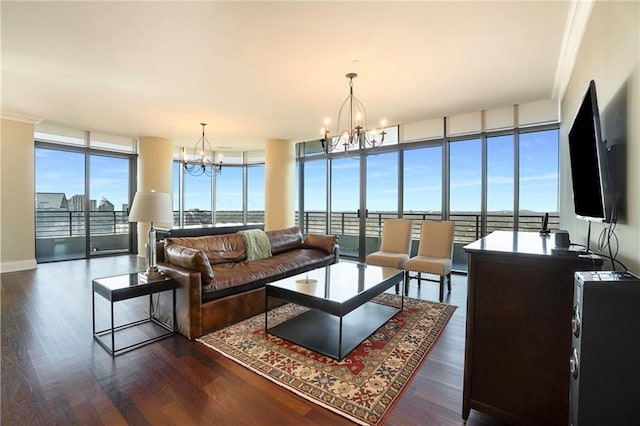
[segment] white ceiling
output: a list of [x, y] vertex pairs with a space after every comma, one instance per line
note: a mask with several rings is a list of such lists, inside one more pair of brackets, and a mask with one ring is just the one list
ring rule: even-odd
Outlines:
[[259, 149], [267, 139], [316, 140], [325, 116], [334, 117], [348, 90], [347, 72], [358, 72], [353, 89], [367, 109], [370, 126], [384, 116], [391, 125], [551, 98], [570, 4], [566, 1], [502, 2], [188, 2], [1, 2], [2, 68], [2, 113], [32, 117], [78, 128], [138, 137], [157, 136], [172, 139], [176, 145], [194, 146], [201, 132], [200, 121], [208, 122], [207, 135], [214, 147]]

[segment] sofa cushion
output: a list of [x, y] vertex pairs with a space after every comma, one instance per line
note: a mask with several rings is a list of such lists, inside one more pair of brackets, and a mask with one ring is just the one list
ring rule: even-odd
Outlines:
[[165, 256], [169, 263], [188, 269], [200, 272], [203, 285], [208, 285], [212, 280], [214, 275], [208, 259], [203, 251], [191, 248], [173, 244], [165, 247]]
[[241, 235], [237, 234], [231, 234], [215, 235], [198, 237], [168, 238], [165, 240], [167, 246], [172, 245], [178, 245], [192, 248], [204, 251], [211, 265], [222, 263], [235, 262], [241, 261], [246, 259], [246, 254], [244, 240]]
[[338, 239], [337, 235], [330, 235], [308, 234], [304, 241], [303, 246], [305, 248], [313, 248], [324, 251], [325, 253], [330, 254], [334, 252]]
[[266, 232], [270, 242], [272, 255], [276, 255], [288, 251], [302, 247], [302, 236], [297, 226], [284, 229], [268, 231]]

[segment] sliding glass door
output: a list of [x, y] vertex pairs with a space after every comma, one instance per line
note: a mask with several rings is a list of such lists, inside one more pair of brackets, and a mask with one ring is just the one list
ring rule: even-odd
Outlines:
[[84, 213], [85, 197], [85, 153], [43, 148], [36, 148], [35, 152], [36, 230], [36, 262], [45, 262], [84, 258], [86, 254], [86, 238]]
[[373, 252], [379, 250], [382, 234], [382, 229], [385, 219], [398, 217], [398, 151], [366, 155], [366, 205], [361, 208], [366, 212], [365, 219], [365, 228], [364, 233], [366, 237], [364, 257]]
[[130, 194], [129, 187], [130, 177], [129, 162], [127, 158], [98, 155], [90, 155], [89, 178], [90, 203], [89, 208], [89, 225], [90, 255], [121, 253], [129, 251], [129, 228], [128, 215]]
[[36, 262], [45, 262], [86, 258], [99, 255], [130, 252], [130, 243], [132, 239], [128, 217], [129, 201], [132, 197], [132, 186], [135, 163], [134, 157], [126, 154], [97, 153], [85, 148], [63, 148], [44, 143], [38, 143], [35, 149], [36, 249]]
[[360, 246], [361, 226], [360, 221], [361, 215], [364, 219], [365, 212], [360, 210], [360, 190], [361, 186], [360, 175], [360, 157], [338, 157], [331, 159], [331, 208], [330, 213], [331, 233], [339, 236], [341, 254], [348, 257], [360, 258]]

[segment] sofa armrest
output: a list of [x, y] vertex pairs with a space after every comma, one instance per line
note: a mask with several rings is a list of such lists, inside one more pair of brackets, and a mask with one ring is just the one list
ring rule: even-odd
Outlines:
[[[176, 290], [176, 327], [177, 331], [190, 339], [200, 336], [202, 327], [202, 284], [200, 271], [198, 272], [171, 264], [162, 262], [157, 264], [160, 271], [171, 277], [177, 282], [178, 286]], [[172, 312], [173, 308], [171, 295], [166, 292], [160, 294], [160, 299], [157, 307], [154, 313], [154, 317], [166, 323], [173, 316]]]
[[328, 254], [334, 254], [337, 258], [339, 255], [339, 248], [338, 241], [339, 237], [335, 235], [308, 234], [305, 239], [303, 243], [303, 248], [312, 248], [324, 251]]
[[213, 278], [213, 272], [209, 261], [204, 251], [178, 245], [172, 245], [166, 245], [164, 252], [165, 260], [169, 263], [176, 266], [190, 270], [200, 272], [203, 285], [209, 284]]

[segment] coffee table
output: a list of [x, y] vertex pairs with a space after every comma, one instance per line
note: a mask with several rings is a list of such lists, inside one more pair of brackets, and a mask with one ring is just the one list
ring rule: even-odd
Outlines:
[[[271, 283], [265, 284], [265, 332], [279, 337], [337, 360], [341, 360], [391, 318], [404, 308], [404, 291], [400, 292], [400, 306], [391, 306], [371, 300], [388, 289], [404, 281], [402, 270], [348, 262], [340, 262]], [[278, 298], [285, 301], [310, 308], [301, 314], [272, 327], [268, 327], [268, 313], [267, 309], [269, 298]]]

